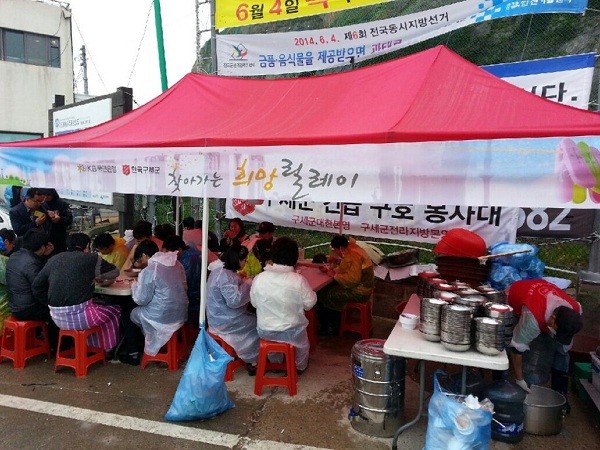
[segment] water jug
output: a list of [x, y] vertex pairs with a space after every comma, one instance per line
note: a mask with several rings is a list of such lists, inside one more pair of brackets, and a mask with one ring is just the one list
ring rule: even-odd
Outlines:
[[503, 442], [512, 443], [520, 442], [523, 438], [524, 432], [524, 401], [526, 396], [526, 392], [516, 384], [506, 380], [498, 380], [488, 385], [485, 391], [486, 397], [490, 399], [494, 405], [494, 413], [491, 425], [492, 429], [491, 434], [492, 439]]

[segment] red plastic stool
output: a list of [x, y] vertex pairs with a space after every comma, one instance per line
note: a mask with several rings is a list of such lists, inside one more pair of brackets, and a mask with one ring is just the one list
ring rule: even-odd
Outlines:
[[208, 331], [208, 334], [234, 359], [227, 364], [227, 366], [224, 381], [226, 382], [234, 380], [234, 371], [239, 367], [245, 366], [245, 362], [239, 358], [237, 354], [234, 349], [221, 338], [218, 336], [213, 334]]
[[[260, 339], [259, 354], [254, 393], [259, 396], [262, 394], [262, 388], [265, 386], [280, 386], [287, 387], [291, 397], [297, 395], [297, 377], [294, 346], [290, 344], [271, 341]], [[285, 363], [270, 363], [268, 360], [268, 353], [283, 353], [285, 356]], [[265, 375], [268, 370], [282, 370], [286, 371], [286, 376], [277, 376], [273, 377]]]
[[[47, 327], [45, 321], [20, 321], [11, 316], [5, 322], [1, 345], [0, 358], [1, 363], [5, 357], [12, 360], [14, 369], [24, 369], [26, 360], [37, 355], [46, 354], [48, 360], [51, 356], [48, 338]], [[41, 329], [44, 339], [38, 339], [36, 336], [36, 329]]]
[[[75, 369], [75, 373], [78, 378], [87, 376], [87, 370], [89, 366], [97, 362], [102, 361], [104, 366], [106, 364], [100, 326], [84, 330], [65, 330], [61, 329], [59, 333], [58, 346], [54, 371], [57, 372], [59, 366], [67, 366]], [[62, 341], [64, 337], [71, 337], [74, 341], [74, 347], [66, 350], [60, 350]], [[92, 334], [97, 334], [100, 341], [101, 347], [96, 347], [88, 346], [87, 340]]]
[[313, 353], [316, 349], [318, 338], [317, 324], [316, 317], [315, 308], [313, 307], [312, 309], [305, 311], [305, 315], [309, 322], [307, 328], [307, 332], [310, 345], [310, 349], [309, 352]]
[[148, 362], [163, 362], [167, 364], [169, 371], [174, 371], [178, 369], [180, 359], [184, 358], [187, 354], [187, 341], [184, 329], [181, 327], [173, 334], [169, 340], [159, 351], [155, 356], [151, 356], [144, 352], [141, 362], [141, 369], [145, 368]]
[[[360, 303], [348, 303], [343, 306], [339, 336], [341, 336], [347, 331], [359, 333], [362, 339], [367, 339], [369, 336], [373, 328], [371, 306], [371, 301]], [[353, 312], [357, 312], [357, 314], [353, 314]]]

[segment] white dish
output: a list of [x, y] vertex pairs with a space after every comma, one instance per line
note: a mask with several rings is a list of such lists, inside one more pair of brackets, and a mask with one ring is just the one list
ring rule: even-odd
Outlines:
[[400, 322], [402, 327], [406, 329], [415, 329], [419, 321], [419, 316], [413, 314], [407, 313], [403, 313], [399, 316], [399, 320]]

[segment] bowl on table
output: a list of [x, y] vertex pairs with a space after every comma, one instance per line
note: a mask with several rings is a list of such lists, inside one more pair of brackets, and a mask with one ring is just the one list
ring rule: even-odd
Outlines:
[[419, 316], [418, 316], [414, 314], [407, 313], [403, 313], [399, 315], [399, 320], [400, 322], [402, 327], [406, 329], [415, 329], [419, 321]]

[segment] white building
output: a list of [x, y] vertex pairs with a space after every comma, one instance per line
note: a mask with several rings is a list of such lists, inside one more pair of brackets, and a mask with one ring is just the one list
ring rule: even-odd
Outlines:
[[55, 102], [55, 96], [64, 96], [64, 104], [73, 103], [73, 60], [71, 12], [65, 2], [30, 0], [0, 0], [0, 143], [48, 136], [48, 111]]

